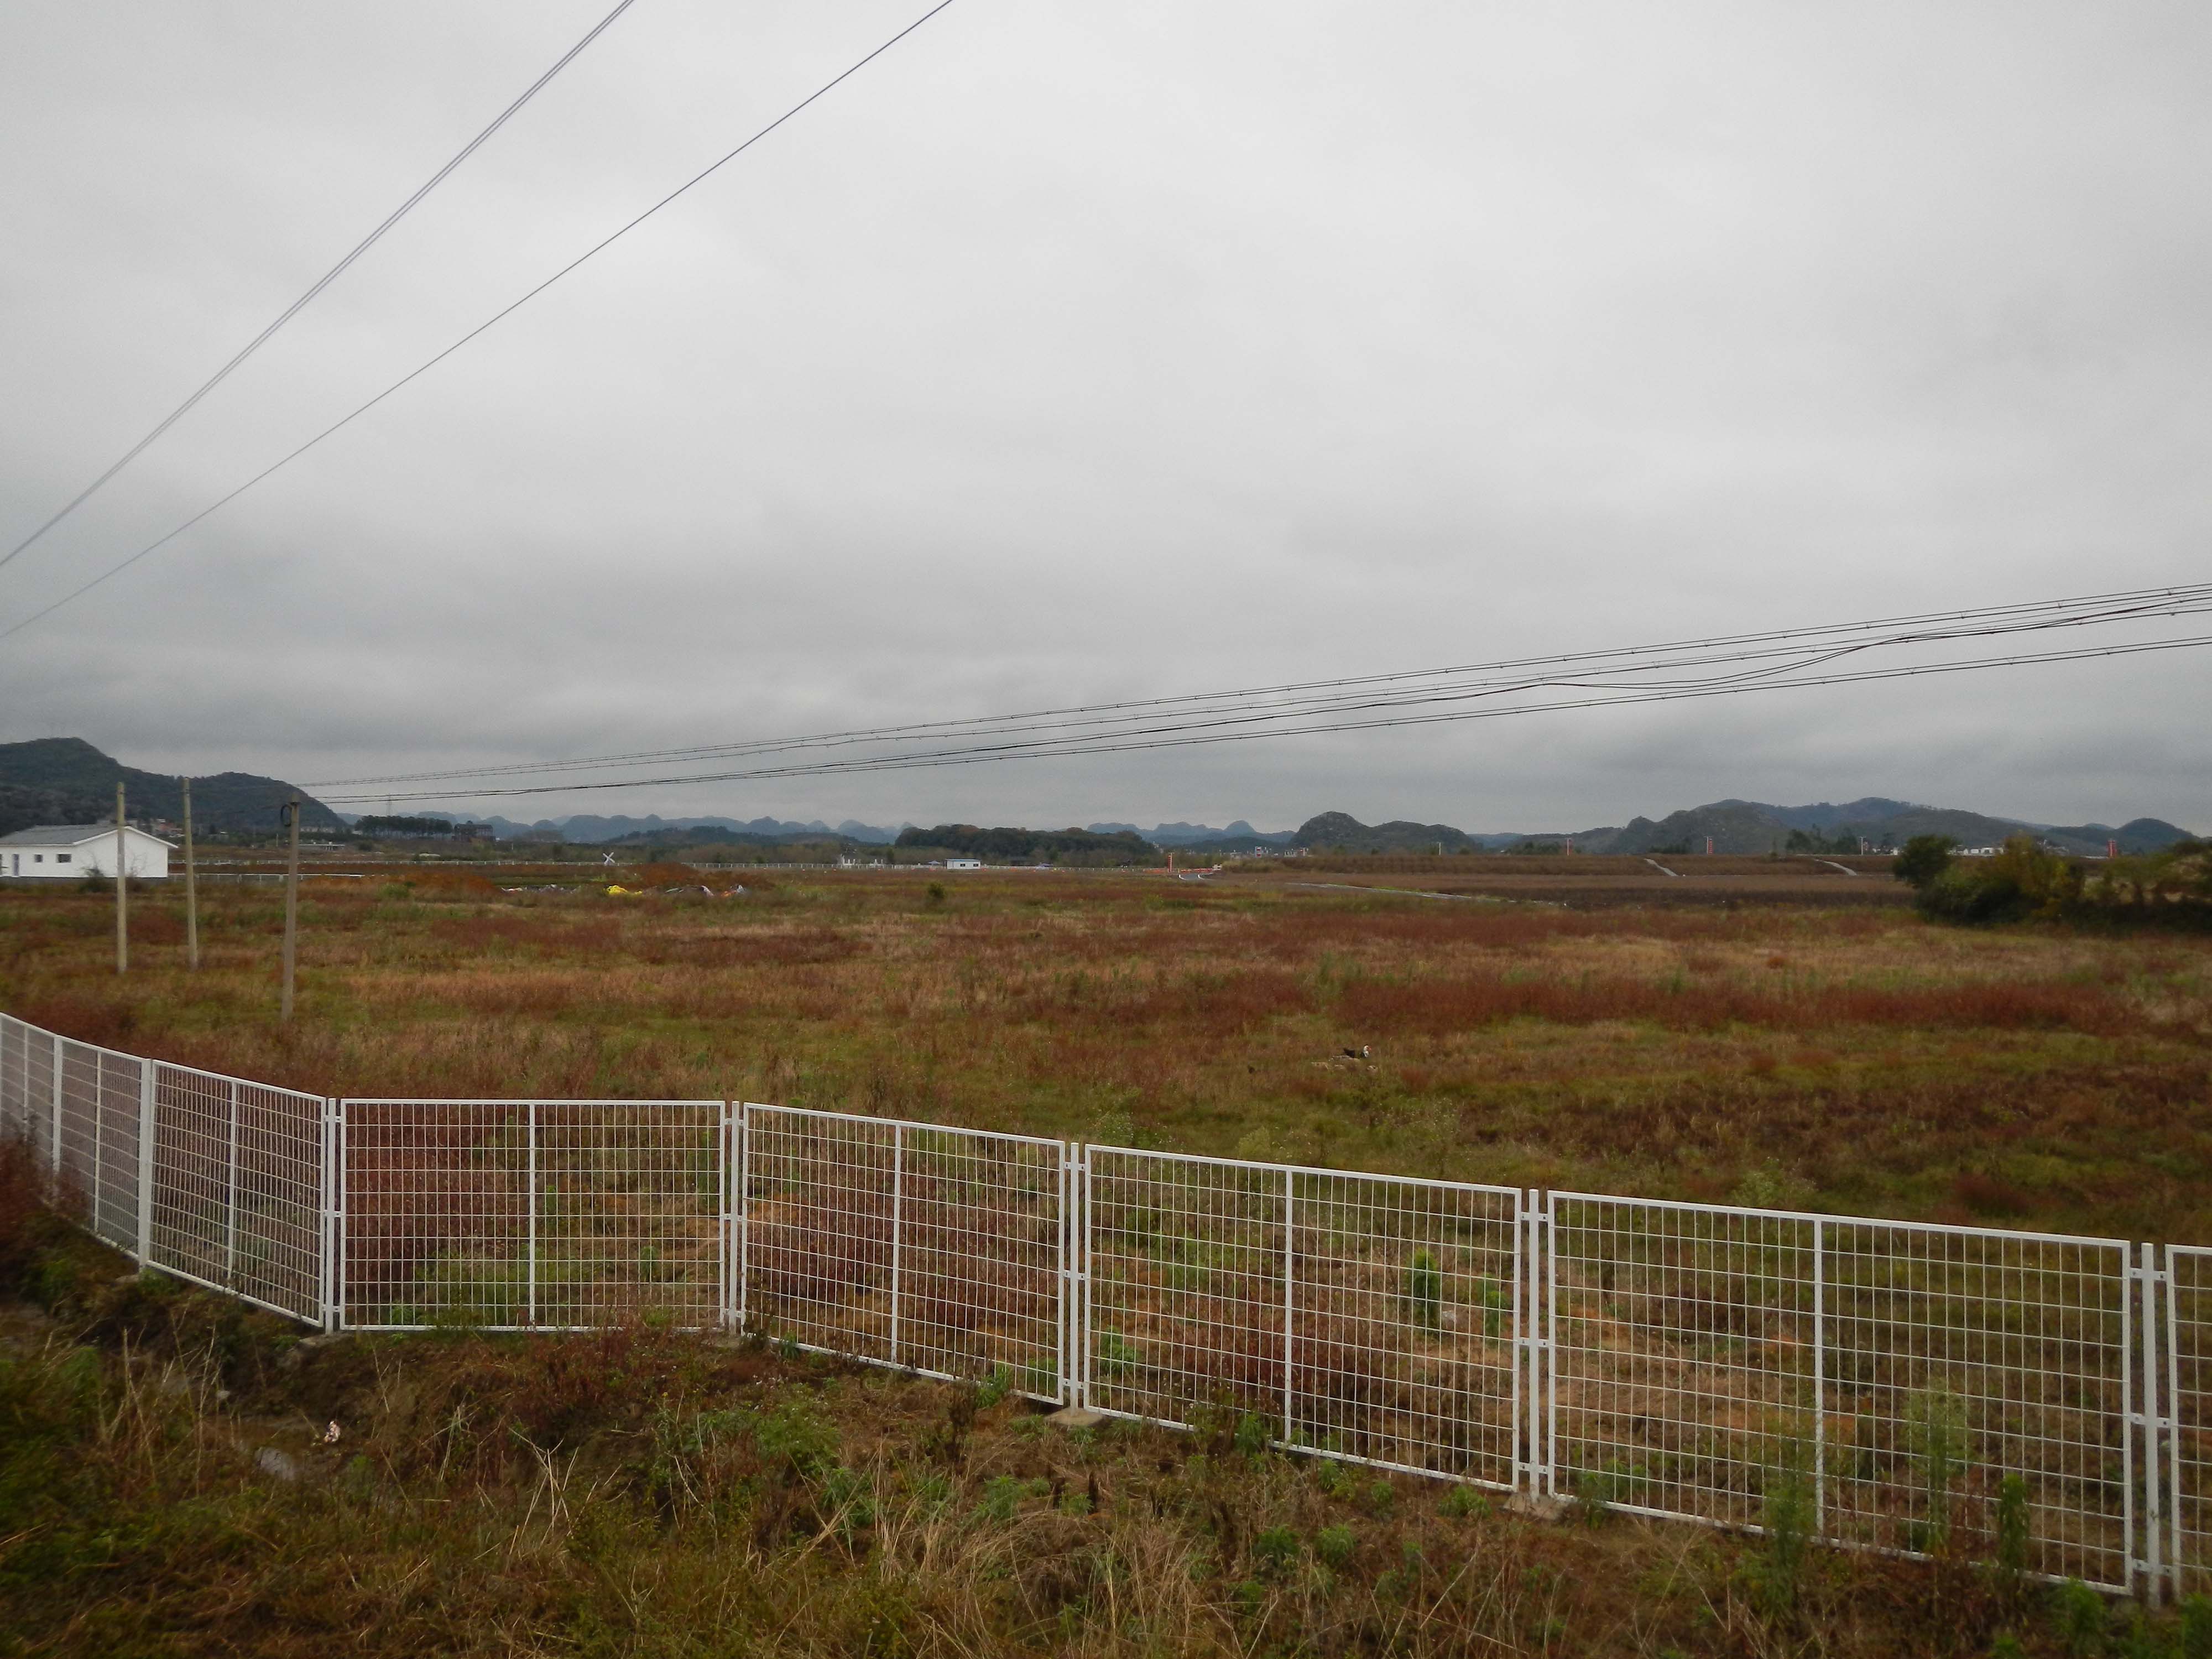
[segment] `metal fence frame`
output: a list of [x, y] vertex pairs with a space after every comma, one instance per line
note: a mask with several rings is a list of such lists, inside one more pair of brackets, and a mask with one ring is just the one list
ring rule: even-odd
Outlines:
[[1351, 1462], [1516, 1491], [1526, 1479], [1523, 1379], [1528, 1348], [1523, 1192], [1516, 1188], [1090, 1145], [1082, 1150], [1079, 1331], [1083, 1403], [1105, 1414], [1188, 1425], [1208, 1410], [1266, 1423], [1269, 1443]]
[[2159, 1551], [2154, 1500], [2139, 1503], [2156, 1413], [2148, 1412], [2148, 1289], [2130, 1245], [2118, 1240], [1554, 1192], [1545, 1200], [1546, 1491], [1595, 1497], [1631, 1512], [1758, 1530], [1767, 1504], [1791, 1499], [1810, 1510], [1810, 1533], [1832, 1543], [1917, 1556], [1955, 1528], [1990, 1536], [2006, 1477], [2019, 1478], [2033, 1571], [2124, 1592], [2140, 1574], [2155, 1578]]
[[945, 1380], [1003, 1374], [1013, 1390], [1054, 1402], [1066, 1397], [1069, 1372], [1067, 1300], [1071, 1162], [1066, 1143], [1049, 1139], [750, 1103], [741, 1106], [733, 1221], [739, 1257], [734, 1325], [798, 1346]]
[[[2165, 1355], [2164, 1416], [2153, 1415], [2153, 1431], [2164, 1429], [2168, 1446], [2163, 1497], [2167, 1505], [2166, 1559], [2175, 1596], [2212, 1592], [2212, 1247], [2166, 1245], [2162, 1257]], [[2154, 1479], [2154, 1504], [2159, 1496]]]
[[1984, 1537], [2003, 1476], [2025, 1481], [2033, 1570], [2156, 1598], [2212, 1591], [2212, 1249], [1462, 1183], [1058, 1141], [919, 1122], [735, 1102], [339, 1100], [123, 1054], [0, 1015], [0, 1134], [27, 1144], [53, 1201], [136, 1261], [325, 1329], [585, 1329], [638, 1318], [739, 1332], [921, 1376], [1001, 1382], [1036, 1399], [1184, 1428], [1213, 1411], [1259, 1423], [1269, 1444], [1347, 1462], [1758, 1531], [1777, 1472], [1806, 1486], [1812, 1535], [1841, 1547], [1924, 1554], [1935, 1524]]

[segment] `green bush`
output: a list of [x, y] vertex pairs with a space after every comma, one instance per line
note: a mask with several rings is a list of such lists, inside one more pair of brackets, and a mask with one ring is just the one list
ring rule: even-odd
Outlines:
[[1951, 865], [1956, 843], [1949, 836], [1923, 835], [1909, 838], [1893, 865], [1893, 876], [1917, 890], [1923, 890], [1945, 873]]
[[1966, 863], [1954, 860], [1918, 888], [1917, 908], [1933, 919], [1969, 924], [2021, 919], [2032, 915], [2059, 915], [2078, 905], [2085, 888], [2080, 869], [2070, 859], [2042, 848], [2030, 835], [2012, 836], [1996, 855]]

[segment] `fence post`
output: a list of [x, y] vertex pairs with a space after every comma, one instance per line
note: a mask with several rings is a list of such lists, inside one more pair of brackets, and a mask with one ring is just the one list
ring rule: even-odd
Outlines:
[[2146, 1243], [2139, 1246], [2142, 1339], [2140, 1397], [2142, 1404], [2144, 1567], [2147, 1600], [2154, 1607], [2162, 1600], [2164, 1572], [2163, 1559], [2160, 1432], [2163, 1423], [2159, 1382], [2158, 1288], [2161, 1280], [2153, 1245]]
[[1543, 1324], [1537, 1354], [1543, 1389], [1541, 1455], [1545, 1493], [1557, 1496], [1557, 1328], [1559, 1312], [1556, 1199], [1548, 1191], [1545, 1196], [1540, 1226], [1541, 1243]]
[[741, 1333], [749, 1328], [750, 1237], [748, 1212], [751, 1136], [749, 1103], [738, 1103], [735, 1123], [736, 1144], [733, 1215], [737, 1255], [736, 1294], [738, 1328]]
[[1813, 1400], [1814, 1419], [1813, 1449], [1815, 1510], [1814, 1537], [1826, 1536], [1826, 1396], [1825, 1389], [1826, 1230], [1825, 1220], [1815, 1219], [1813, 1224]]
[[142, 1268], [151, 1266], [151, 1212], [153, 1206], [155, 1165], [155, 1143], [157, 1062], [142, 1058], [140, 1062], [139, 1146], [137, 1210], [137, 1255]]
[[[237, 1082], [227, 1084], [228, 1103], [226, 1190], [224, 1206], [225, 1224], [222, 1282], [228, 1290], [234, 1280], [238, 1194], [240, 1110]], [[322, 1137], [324, 1177], [318, 1222], [319, 1235], [326, 1266], [329, 1250], [328, 1217], [330, 1207], [328, 1106], [325, 1102]], [[326, 1282], [319, 1282], [319, 1297], [327, 1305]], [[319, 1274], [319, 1281], [326, 1281], [327, 1273]]]
[[2181, 1390], [2179, 1260], [2175, 1247], [2170, 1243], [2163, 1247], [2160, 1279], [2164, 1287], [2166, 1388], [2163, 1398], [2169, 1415], [2166, 1427], [2167, 1461], [2165, 1467], [2166, 1490], [2173, 1499], [2172, 1553], [2168, 1567], [2173, 1598], [2179, 1600], [2184, 1589], [2182, 1451], [2179, 1416]]
[[58, 1199], [62, 1177], [62, 1123], [64, 1107], [64, 1041], [58, 1034], [51, 1036], [52, 1054], [50, 1091], [52, 1098], [51, 1159], [48, 1169], [49, 1191]]
[[901, 1248], [904, 1137], [902, 1124], [894, 1124], [894, 1133], [890, 1252], [890, 1338], [889, 1361], [894, 1366], [897, 1366], [900, 1335]]
[[717, 1313], [718, 1325], [726, 1334], [732, 1329], [735, 1303], [733, 1283], [735, 1242], [732, 1195], [735, 1150], [733, 1143], [733, 1115], [732, 1103], [725, 1099], [720, 1104], [715, 1145], [717, 1229], [720, 1277]]
[[525, 1324], [533, 1328], [538, 1325], [538, 1109], [534, 1101], [526, 1107], [526, 1200], [527, 1227], [526, 1248], [526, 1300]]
[[1073, 1315], [1073, 1237], [1072, 1146], [1066, 1142], [1057, 1143], [1058, 1183], [1057, 1273], [1056, 1277], [1058, 1357], [1057, 1363], [1058, 1395], [1063, 1407], [1079, 1404], [1070, 1372]]
[[[345, 1132], [344, 1103], [342, 1098], [325, 1097], [322, 1111], [324, 1150], [321, 1201], [323, 1235], [321, 1283], [324, 1295], [324, 1329], [334, 1333], [343, 1326], [345, 1301]], [[234, 1229], [235, 1224], [235, 1175], [238, 1144], [236, 1091], [233, 1089]]]
[[89, 1129], [92, 1146], [91, 1176], [88, 1196], [94, 1236], [104, 1237], [100, 1227], [106, 1133], [104, 1050], [92, 1049], [92, 1086]]
[[1090, 1273], [1091, 1194], [1092, 1181], [1090, 1145], [1079, 1142], [1073, 1146], [1076, 1163], [1072, 1179], [1072, 1230], [1070, 1258], [1073, 1278], [1069, 1328], [1071, 1349], [1070, 1367], [1073, 1376], [1073, 1404], [1091, 1408]]
[[1286, 1168], [1284, 1172], [1284, 1289], [1283, 1317], [1284, 1359], [1282, 1396], [1283, 1441], [1286, 1446], [1292, 1439], [1293, 1416], [1295, 1265], [1295, 1172]]
[[1544, 1267], [1544, 1238], [1550, 1217], [1541, 1192], [1528, 1191], [1528, 1216], [1522, 1231], [1522, 1259], [1528, 1285], [1528, 1323], [1521, 1336], [1526, 1352], [1523, 1368], [1528, 1387], [1528, 1493], [1538, 1496], [1551, 1491], [1551, 1465], [1544, 1414], [1544, 1324], [1551, 1304]]

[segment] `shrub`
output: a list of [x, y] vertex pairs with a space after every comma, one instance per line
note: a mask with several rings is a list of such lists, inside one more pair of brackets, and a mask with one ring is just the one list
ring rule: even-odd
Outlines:
[[1893, 865], [1893, 876], [1917, 890], [1923, 890], [1950, 868], [1956, 843], [1949, 836], [1923, 835], [1909, 838]]
[[1415, 1250], [1407, 1273], [1407, 1304], [1411, 1322], [1422, 1329], [1434, 1330], [1440, 1327], [1443, 1294], [1442, 1275], [1432, 1251], [1425, 1248]]
[[2028, 835], [2012, 836], [1996, 855], [1968, 865], [1954, 862], [1919, 888], [1917, 907], [1933, 919], [1970, 924], [2018, 919], [2033, 914], [2056, 915], [2069, 909], [2081, 899], [2084, 884], [2078, 866], [2062, 855], [2045, 850]]
[[1294, 1560], [1298, 1551], [1298, 1538], [1294, 1529], [1287, 1526], [1277, 1526], [1264, 1529], [1255, 1537], [1252, 1547], [1254, 1557], [1270, 1571], [1279, 1571]]

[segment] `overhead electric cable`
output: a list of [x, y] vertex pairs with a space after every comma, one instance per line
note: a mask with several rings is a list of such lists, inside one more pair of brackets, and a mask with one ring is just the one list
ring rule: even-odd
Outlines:
[[[2212, 643], [2212, 635], [1838, 671], [1836, 663], [1872, 650], [2212, 611], [2212, 586], [1948, 613], [1950, 624], [1842, 641], [1832, 637], [1879, 624], [1843, 625], [1732, 637], [1741, 641], [1817, 635], [1832, 636], [1816, 647], [1786, 653], [1737, 651], [1681, 657], [1685, 646], [1638, 647], [1541, 659], [1547, 665], [1579, 664], [1559, 672], [1425, 684], [1420, 672], [1310, 684], [1376, 687], [1386, 680], [1408, 683], [1317, 699], [1238, 702], [1228, 696], [1147, 700], [1141, 707], [1164, 711], [1111, 722], [1053, 720], [1042, 715], [986, 717], [969, 723], [938, 722], [926, 735], [946, 746], [810, 759], [678, 775], [471, 785], [468, 779], [538, 775], [590, 763], [566, 763], [349, 781], [335, 787], [445, 780], [457, 787], [323, 798], [335, 804], [387, 800], [451, 800], [901, 769], [1246, 741], [1268, 737], [1324, 734], [1606, 706], [1681, 700], [2199, 647]], [[757, 759], [799, 749], [837, 749], [918, 732], [908, 726], [732, 746], [719, 752]], [[1535, 702], [1510, 700], [1531, 692], [1595, 692]], [[636, 757], [630, 763], [702, 753], [696, 750]], [[1685, 678], [1680, 671], [1695, 666], [1728, 671]], [[1631, 663], [1670, 649], [1676, 658]], [[1609, 659], [1593, 673], [1592, 659]]]
[[138, 562], [325, 441], [512, 314], [785, 124], [948, 8], [954, 0], [941, 1], [726, 154], [429, 359], [224, 495], [104, 573], [0, 632], [0, 640], [14, 635]]
[[1797, 674], [1847, 655], [1874, 650], [2011, 634], [2195, 615], [2212, 610], [2212, 584], [2200, 584], [1716, 636], [1665, 643], [1203, 693], [606, 756], [321, 781], [313, 788], [465, 781], [651, 766], [796, 750], [1011, 736], [1042, 732], [1103, 732], [1212, 715], [1272, 721], [1382, 707], [1499, 696], [1555, 684], [1600, 689], [1608, 678], [1654, 676], [1691, 669], [1736, 669], [1696, 683], [1711, 686], [1751, 677]]
[[852, 774], [981, 763], [998, 760], [1121, 752], [1238, 742], [1277, 736], [1322, 734], [1508, 717], [1519, 714], [1738, 695], [1751, 691], [1847, 684], [2051, 662], [2082, 660], [2212, 646], [2212, 635], [2129, 644], [1899, 666], [1788, 681], [1705, 688], [1687, 687], [1504, 708], [1488, 708], [1269, 731], [1137, 737], [1127, 741], [1015, 745], [826, 762], [646, 779], [625, 779], [484, 789], [320, 796], [330, 805], [493, 799], [589, 791]]
[[634, 0], [622, 0], [489, 124], [416, 190], [366, 237], [286, 308], [241, 349], [88, 486], [0, 559], [0, 568], [12, 562], [109, 482], [224, 380], [426, 198], [634, 3]]

